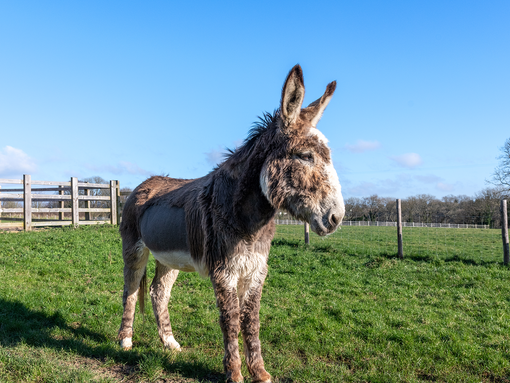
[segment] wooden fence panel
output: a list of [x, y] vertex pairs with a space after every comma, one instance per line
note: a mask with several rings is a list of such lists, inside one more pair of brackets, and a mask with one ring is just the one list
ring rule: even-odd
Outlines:
[[[29, 231], [34, 227], [47, 226], [62, 226], [72, 224], [72, 226], [110, 223], [115, 224], [119, 223], [120, 208], [120, 185], [118, 180], [112, 181], [107, 184], [102, 184], [79, 182], [76, 177], [72, 177], [70, 182], [38, 181], [33, 181], [30, 175], [24, 175], [22, 180], [8, 179], [0, 179], [0, 184], [21, 184], [23, 189], [2, 189], [0, 195], [0, 213], [11, 213], [22, 214], [23, 218], [5, 217], [1, 219], [12, 221], [22, 221], [24, 230]], [[34, 213], [58, 214], [58, 221], [47, 219], [34, 218]], [[110, 220], [91, 220], [91, 213], [110, 213]], [[107, 201], [111, 205], [107, 208], [91, 208], [90, 201]], [[1, 203], [9, 201], [22, 203], [24, 207], [2, 208]], [[91, 195], [90, 189], [108, 189], [108, 195], [97, 196]], [[58, 207], [40, 207], [41, 201], [56, 201]], [[54, 192], [57, 194], [38, 194], [41, 192]], [[84, 213], [85, 220], [80, 220], [80, 213]], [[65, 213], [70, 213], [70, 217], [66, 220]], [[85, 208], [80, 208], [80, 201], [85, 201], [81, 204]], [[31, 203], [35, 203], [37, 207], [33, 207]], [[47, 187], [33, 187], [38, 185]]]

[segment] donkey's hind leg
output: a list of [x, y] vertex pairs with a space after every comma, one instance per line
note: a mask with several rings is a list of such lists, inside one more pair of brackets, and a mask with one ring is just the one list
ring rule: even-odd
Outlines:
[[150, 288], [150, 294], [153, 308], [158, 328], [159, 335], [164, 347], [180, 351], [181, 349], [179, 344], [175, 339], [173, 335], [168, 312], [168, 304], [170, 297], [172, 287], [178, 275], [179, 270], [168, 268], [156, 260], [156, 267], [155, 276]]
[[[130, 246], [124, 240], [123, 245], [124, 271], [123, 315], [118, 337], [119, 337], [121, 347], [125, 350], [132, 349], [133, 326], [137, 297], [141, 284], [146, 278], [145, 274], [149, 253], [149, 249], [140, 241], [135, 244]], [[140, 302], [141, 306], [144, 304]], [[144, 294], [143, 290], [141, 293]]]

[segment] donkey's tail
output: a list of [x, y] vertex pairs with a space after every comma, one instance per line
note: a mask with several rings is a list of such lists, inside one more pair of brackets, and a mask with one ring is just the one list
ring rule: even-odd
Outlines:
[[145, 301], [147, 293], [147, 272], [146, 267], [145, 267], [143, 276], [140, 282], [138, 293], [139, 308], [142, 315], [144, 322], [145, 320]]

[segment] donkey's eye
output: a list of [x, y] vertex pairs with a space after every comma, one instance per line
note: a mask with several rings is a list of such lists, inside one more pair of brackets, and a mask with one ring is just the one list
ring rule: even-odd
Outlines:
[[312, 162], [313, 162], [313, 155], [310, 153], [301, 153], [300, 155], [299, 153], [299, 158], [305, 161]]

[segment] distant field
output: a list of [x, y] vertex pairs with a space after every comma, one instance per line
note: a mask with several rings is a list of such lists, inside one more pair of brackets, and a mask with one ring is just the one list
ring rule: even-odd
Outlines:
[[[267, 370], [274, 376], [274, 382], [510, 382], [510, 270], [502, 265], [500, 233], [496, 230], [404, 228], [405, 260], [396, 260], [396, 228], [382, 227], [344, 227], [332, 236], [320, 238], [312, 233], [310, 246], [303, 245], [302, 226], [279, 226], [270, 255], [269, 276], [265, 283], [261, 312], [261, 340]], [[174, 287], [170, 305], [170, 314], [175, 335], [185, 350], [176, 355], [161, 348], [154, 319], [148, 304], [144, 323], [140, 316], [135, 323], [134, 349], [122, 352], [115, 341], [121, 315], [122, 277], [121, 243], [117, 228], [107, 225], [96, 227], [67, 228], [25, 233], [0, 233], [0, 382], [115, 382], [119, 381], [214, 382], [223, 381], [222, 361], [223, 345], [211, 283], [193, 274], [181, 273]], [[148, 274], [152, 277], [154, 264], [150, 261]]]
[[[460, 260], [477, 264], [481, 264], [503, 262], [503, 251], [500, 229], [468, 229], [446, 228], [417, 228], [403, 227], [404, 257], [423, 261], [440, 260], [446, 261]], [[351, 255], [390, 256], [397, 254], [397, 227], [359, 226], [342, 226], [334, 235], [322, 238], [312, 234], [312, 244], [320, 245], [326, 243], [335, 247], [337, 251]], [[304, 240], [303, 226], [280, 225], [278, 229], [278, 235], [287, 239]]]

